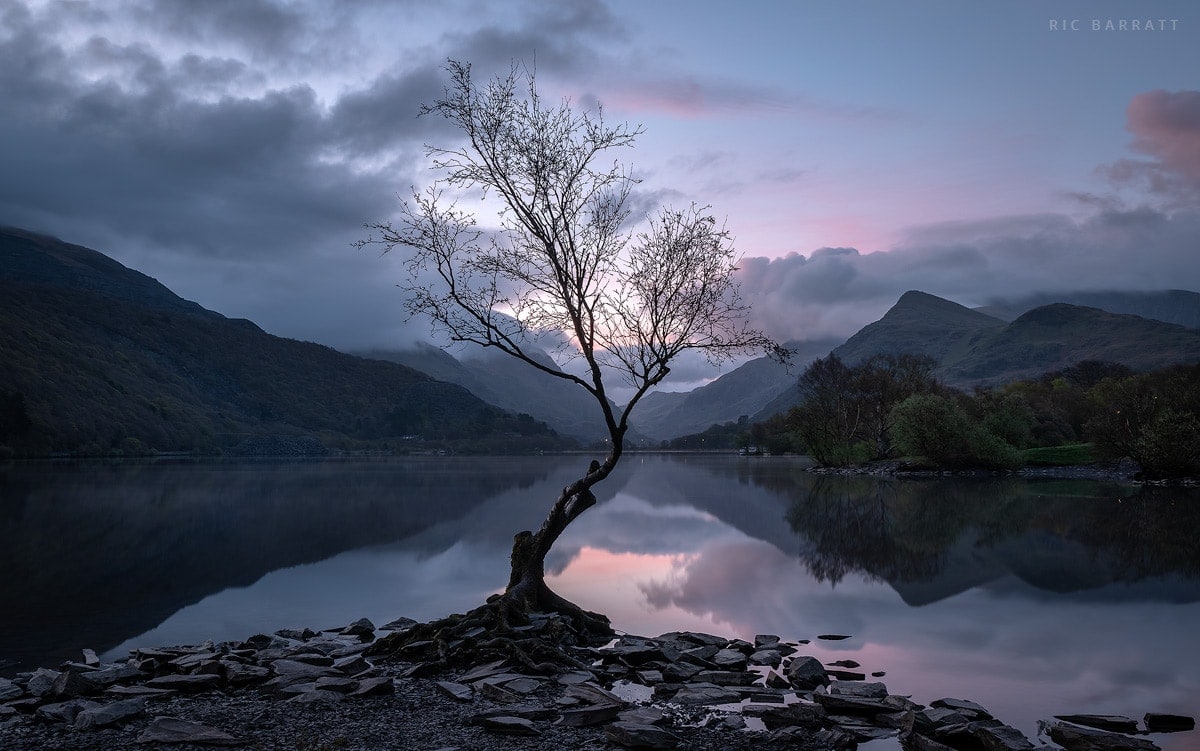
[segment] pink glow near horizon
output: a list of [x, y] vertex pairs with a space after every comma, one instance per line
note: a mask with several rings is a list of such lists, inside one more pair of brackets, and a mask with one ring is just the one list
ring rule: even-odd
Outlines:
[[549, 586], [563, 596], [589, 610], [606, 613], [611, 619], [615, 629], [638, 635], [655, 636], [669, 631], [690, 630], [747, 638], [742, 628], [729, 622], [715, 619], [709, 614], [694, 614], [673, 605], [657, 609], [650, 606], [638, 585], [652, 579], [666, 579], [688, 563], [689, 555], [618, 553], [585, 545], [560, 574], [546, 576]]

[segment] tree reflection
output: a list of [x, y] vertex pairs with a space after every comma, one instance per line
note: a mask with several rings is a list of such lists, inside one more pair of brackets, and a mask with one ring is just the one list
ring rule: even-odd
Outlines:
[[754, 480], [792, 498], [785, 519], [803, 542], [798, 555], [815, 578], [837, 584], [851, 571], [892, 583], [929, 581], [943, 571], [952, 549], [983, 552], [1006, 561], [1011, 572], [1040, 588], [1064, 591], [1171, 575], [1200, 579], [1200, 546], [1195, 545], [1195, 533], [1200, 527], [1200, 494], [1193, 488], [1137, 487], [1087, 481], [1035, 481], [1016, 478], [949, 478], [903, 479], [887, 477], [822, 475], [801, 480], [760, 476]]

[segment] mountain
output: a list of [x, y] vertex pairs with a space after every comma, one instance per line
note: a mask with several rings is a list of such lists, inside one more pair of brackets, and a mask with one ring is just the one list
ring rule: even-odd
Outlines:
[[835, 339], [804, 342], [789, 342], [784, 345], [795, 352], [791, 364], [783, 365], [767, 357], [753, 359], [707, 384], [688, 392], [652, 392], [636, 407], [631, 421], [641, 431], [660, 440], [702, 432], [712, 425], [735, 421], [744, 416], [757, 420], [769, 405], [784, 404], [765, 416], [768, 417], [793, 405], [797, 379], [810, 361], [826, 355], [839, 343]]
[[1035, 308], [1054, 303], [1065, 303], [1079, 306], [1096, 308], [1113, 313], [1134, 315], [1193, 328], [1200, 328], [1200, 293], [1183, 290], [1167, 290], [1147, 292], [1123, 292], [1115, 291], [1060, 293], [1041, 293], [1009, 301], [1002, 300], [975, 310], [1009, 322]]
[[[411, 348], [393, 351], [373, 350], [362, 356], [399, 363], [427, 373], [438, 379], [463, 386], [486, 401], [514, 412], [528, 414], [546, 423], [559, 433], [587, 442], [601, 440], [609, 434], [595, 399], [577, 384], [541, 371], [499, 351], [485, 349], [471, 353], [459, 359], [432, 345], [420, 343]], [[538, 349], [531, 355], [545, 366], [555, 370], [561, 370], [550, 356]]]
[[1200, 361], [1200, 330], [1132, 315], [1118, 314], [1094, 308], [1058, 303], [1035, 308], [1008, 322], [922, 292], [907, 292], [880, 320], [866, 326], [833, 352], [848, 363], [858, 363], [876, 354], [895, 353], [927, 354], [937, 360], [937, 375], [951, 385], [967, 388], [1035, 377], [1088, 359], [1123, 363], [1136, 371], [1152, 370], [1172, 364]]
[[1136, 371], [1156, 370], [1173, 364], [1200, 361], [1200, 330], [1135, 316], [1112, 313], [1094, 308], [1057, 303], [1036, 308], [1024, 314], [1005, 327], [987, 332], [977, 340], [942, 360], [939, 371], [949, 383], [963, 385], [992, 385], [1012, 380], [1034, 378], [1048, 371], [1058, 370], [1085, 360], [1097, 360], [1121, 363]]
[[866, 326], [832, 352], [848, 364], [857, 364], [876, 354], [927, 354], [939, 362], [963, 350], [986, 332], [1000, 329], [1005, 325], [1003, 321], [942, 298], [918, 291], [908, 291], [902, 295], [895, 305], [879, 320]]
[[271, 336], [246, 320], [231, 320], [177, 296], [160, 283], [96, 251], [23, 230], [0, 228], [0, 431], [0, 442], [30, 453], [53, 451], [96, 453], [158, 451], [216, 451], [257, 439], [257, 451], [273, 452], [261, 437], [288, 437], [287, 446], [313, 446], [312, 437], [332, 447], [409, 447], [422, 440], [455, 441], [466, 448], [492, 438], [497, 445], [544, 444], [555, 441], [547, 426], [509, 415], [462, 388], [400, 365], [354, 357], [317, 344]]

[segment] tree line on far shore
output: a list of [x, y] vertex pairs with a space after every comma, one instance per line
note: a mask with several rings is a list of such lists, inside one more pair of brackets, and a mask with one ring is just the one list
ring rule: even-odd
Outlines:
[[834, 355], [814, 361], [799, 378], [801, 405], [761, 423], [731, 423], [670, 442], [674, 448], [756, 445], [771, 453], [804, 452], [825, 466], [847, 467], [883, 459], [903, 459], [910, 467], [1012, 469], [1027, 464], [1076, 464], [1132, 458], [1149, 478], [1200, 475], [1200, 364], [1179, 365], [1148, 373], [1135, 373], [1122, 364], [1089, 360], [1039, 377], [966, 392], [946, 386], [933, 374], [937, 362], [924, 355], [883, 354], [851, 366]]

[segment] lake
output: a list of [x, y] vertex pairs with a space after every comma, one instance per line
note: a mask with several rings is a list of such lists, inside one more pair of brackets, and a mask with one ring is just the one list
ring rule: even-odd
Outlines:
[[[803, 472], [803, 458], [631, 454], [599, 489], [599, 503], [566, 531], [547, 562], [553, 588], [586, 608], [608, 614], [619, 630], [650, 636], [673, 630], [697, 630], [750, 639], [760, 632], [813, 641], [805, 650], [825, 662], [853, 659], [867, 672], [882, 671], [890, 689], [924, 703], [947, 695], [975, 700], [1034, 739], [1037, 719], [1079, 712], [1140, 716], [1149, 711], [1195, 715], [1200, 708], [1200, 491], [1073, 480], [839, 477]], [[539, 525], [557, 492], [584, 468], [589, 456], [518, 458], [438, 457], [297, 462], [153, 462], [12, 464], [0, 469], [0, 661], [11, 661], [4, 673], [76, 658], [85, 646], [115, 660], [136, 647], [232, 640], [285, 627], [329, 628], [366, 616], [379, 625], [401, 615], [424, 620], [472, 608], [504, 585], [512, 533]], [[1153, 736], [1167, 750], [1199, 746], [1196, 733]], [[850, 635], [843, 642], [816, 639], [829, 633]]]

